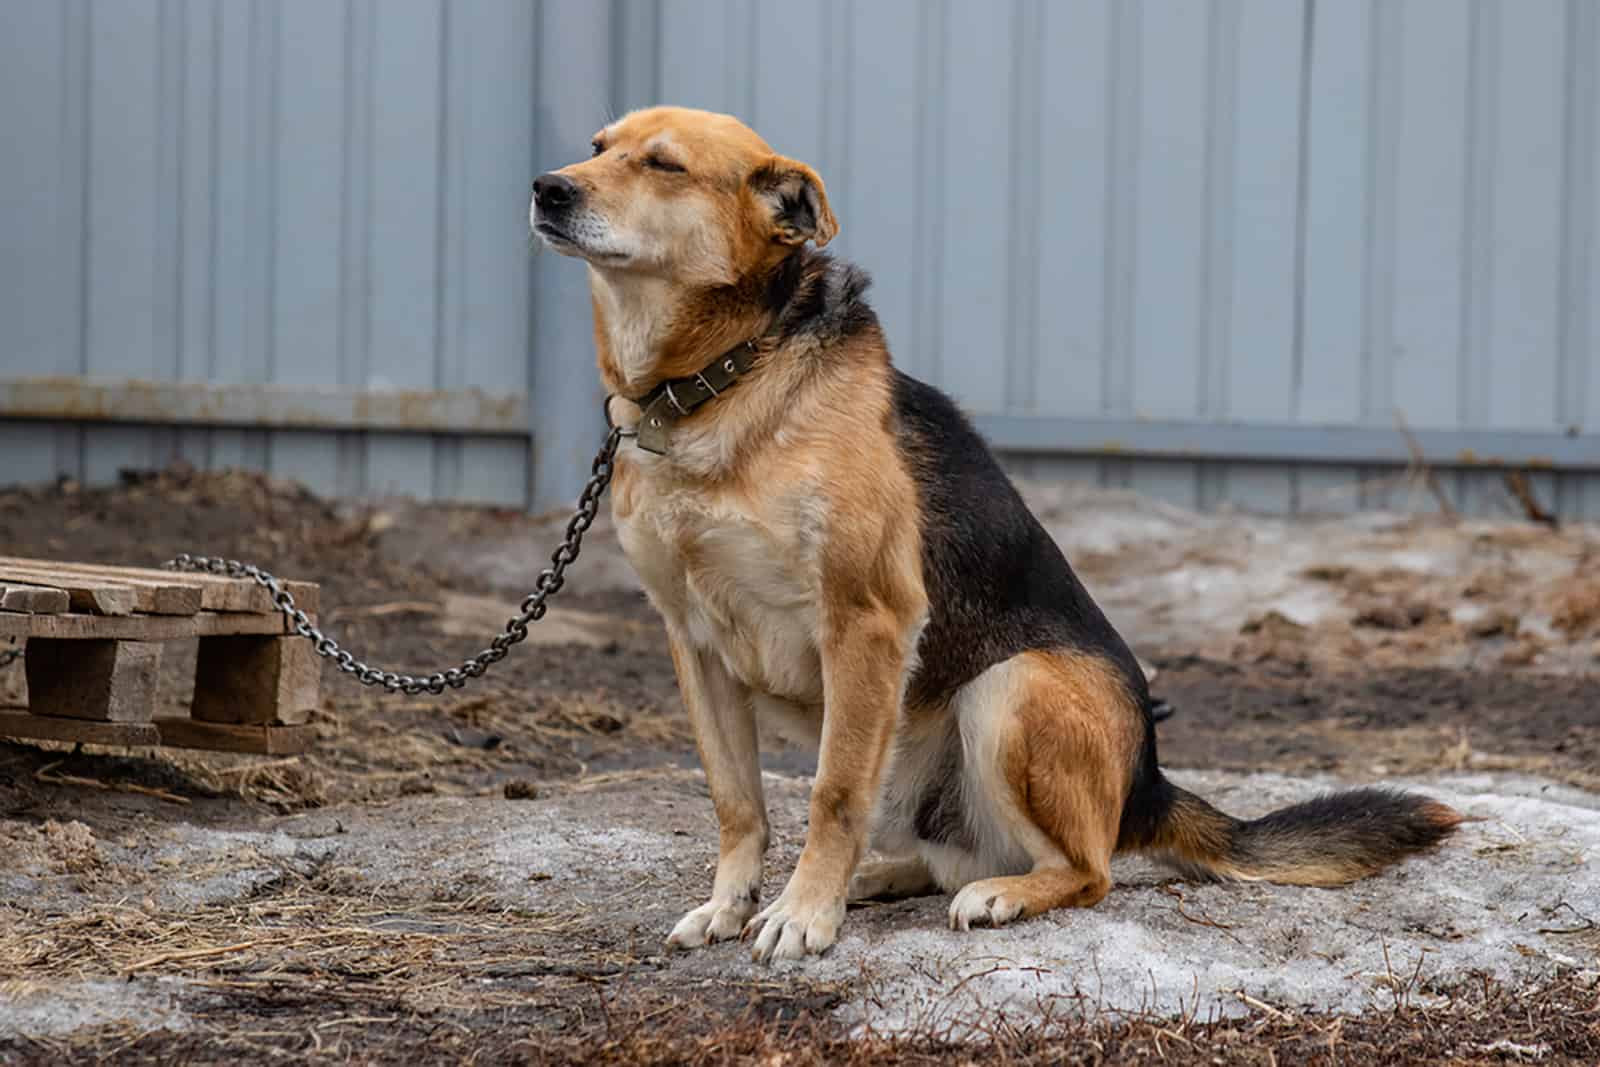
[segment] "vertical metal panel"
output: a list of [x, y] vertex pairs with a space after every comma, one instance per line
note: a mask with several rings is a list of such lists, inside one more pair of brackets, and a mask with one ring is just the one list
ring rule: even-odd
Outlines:
[[[342, 177], [346, 132], [343, 108], [329, 105], [345, 99], [349, 24], [345, 19], [329, 19], [320, 0], [291, 0], [283, 5], [280, 27], [282, 54], [294, 57], [293, 76], [281, 79], [276, 112], [277, 150], [273, 161], [278, 198], [272, 288], [273, 382], [339, 385], [340, 258], [339, 242], [324, 237], [338, 234], [344, 207]], [[276, 433], [271, 436], [271, 462], [273, 473], [303, 481], [318, 492], [330, 493], [338, 490], [338, 440], [331, 435]]]
[[1483, 358], [1471, 350], [1485, 341], [1480, 331], [1468, 328], [1467, 284], [1478, 288], [1487, 250], [1468, 241], [1467, 220], [1487, 176], [1482, 154], [1470, 152], [1472, 75], [1487, 75], [1474, 69], [1472, 21], [1483, 11], [1451, 0], [1415, 0], [1395, 7], [1400, 66], [1396, 105], [1399, 128], [1395, 180], [1393, 309], [1390, 335], [1379, 339], [1387, 364], [1390, 400], [1413, 424], [1450, 426], [1460, 423], [1464, 354], [1469, 363]]
[[[91, 375], [117, 372], [147, 378], [162, 376], [168, 354], [156, 348], [156, 218], [152, 209], [157, 204], [159, 103], [158, 94], [160, 4], [92, 5], [89, 10], [88, 84], [91, 131], [88, 174], [84, 372]], [[114, 477], [118, 468], [149, 466], [153, 462], [152, 432], [146, 428], [92, 427], [85, 431], [86, 477], [98, 481]]]
[[[1013, 406], [1048, 414], [1099, 414], [1107, 385], [1106, 347], [1110, 307], [1109, 226], [1112, 179], [1109, 167], [1114, 54], [1112, 50], [1113, 0], [1075, 0], [1070, 4], [1039, 2], [1032, 37], [1034, 84], [1023, 91], [1036, 94], [1030, 125], [1020, 136], [1036, 147], [1028, 215], [1014, 219], [1013, 228], [1031, 234], [1030, 261], [1015, 280], [1019, 287], [1031, 286], [1031, 327], [1023, 334], [1026, 389], [1010, 398]], [[1055, 461], [1046, 475], [1043, 468], [1028, 471], [1029, 476], [1099, 482], [1102, 463], [1093, 459]]]
[[[81, 5], [13, 5], [8, 32], [0, 33], [0, 100], [29, 101], [29, 107], [7, 110], [6, 149], [0, 177], [0, 249], [11, 250], [0, 263], [0, 323], [4, 323], [4, 360], [33, 373], [77, 373], [78, 280], [71, 268], [75, 257], [58, 250], [75, 236], [71, 221], [82, 201], [74, 197], [79, 175], [63, 173], [62, 162], [82, 139], [69, 117], [76, 112], [73, 95], [82, 88], [75, 56]], [[75, 460], [58, 446], [59, 439], [77, 433], [40, 425], [0, 425], [0, 478], [28, 482], [49, 480]]]
[[940, 220], [944, 299], [937, 311], [938, 349], [936, 383], [961, 396], [971, 406], [990, 410], [1004, 408], [1009, 310], [1007, 298], [1013, 280], [1009, 229], [1010, 169], [1015, 163], [1009, 116], [1011, 112], [1012, 20], [1016, 4], [991, 6], [951, 4], [944, 24], [946, 68], [941, 201], [931, 207]]
[[[1207, 211], [1209, 90], [1210, 10], [1205, 0], [1182, 0], [1176, 3], [1139, 3], [1137, 17], [1140, 105], [1136, 121], [1135, 226], [1132, 255], [1134, 323], [1130, 359], [1132, 411], [1143, 416], [1191, 416], [1199, 412], [1201, 356], [1206, 324]], [[1128, 483], [1134, 488], [1188, 505], [1199, 504], [1198, 478], [1191, 465], [1162, 462], [1137, 464]], [[1224, 126], [1209, 132], [1226, 138], [1232, 132]]]
[[[200, 380], [210, 377], [215, 335], [215, 306], [213, 298], [216, 210], [216, 188], [214, 180], [218, 127], [217, 121], [218, 49], [221, 13], [210, 0], [183, 0], [180, 22], [181, 57], [178, 64], [178, 114], [180, 134], [177, 156], [177, 307], [173, 329], [177, 379]], [[200, 468], [210, 462], [211, 432], [205, 429], [182, 429], [176, 432], [175, 455]]]
[[1097, 414], [1103, 409], [1104, 361], [1109, 291], [1107, 204], [1112, 183], [1107, 164], [1110, 128], [1112, 6], [1120, 0], [1081, 0], [1072, 4], [1042, 4], [1038, 44], [1049, 61], [1040, 66], [1038, 126], [1026, 135], [1038, 144], [1038, 166], [1042, 174], [1037, 195], [1035, 274], [1037, 296], [1034, 327], [1033, 389], [1022, 406], [1051, 414]]
[[[535, 260], [532, 350], [537, 357], [531, 370], [531, 404], [534, 435], [534, 503], [540, 507], [562, 506], [577, 498], [597, 443], [601, 394], [594, 366], [589, 290], [584, 270], [579, 262], [542, 250]], [[575, 4], [550, 0], [538, 4], [534, 144], [539, 169], [564, 165], [587, 154], [590, 137], [605, 121], [613, 99], [609, 67], [612, 51], [610, 7], [597, 3]]]
[[840, 174], [837, 169], [822, 172], [842, 228], [838, 252], [860, 262], [873, 276], [871, 297], [898, 364], [910, 368], [916, 360], [915, 255], [920, 219], [918, 193], [920, 173], [917, 164], [919, 113], [924, 103], [917, 93], [919, 55], [915, 28], [928, 11], [922, 0], [888, 0], [872, 4], [850, 4], [844, 7], [847, 83], [836, 88], [842, 95], [848, 87], [875, 86], [877, 91], [852, 91], [849, 98], [846, 154], [849, 174]]
[[[1213, 201], [1227, 200], [1212, 212], [1212, 225], [1220, 230], [1226, 221], [1226, 239], [1212, 242], [1212, 324], [1209, 394], [1205, 412], [1235, 419], [1285, 422], [1292, 420], [1297, 362], [1297, 303], [1300, 195], [1304, 6], [1273, 0], [1240, 0], [1225, 47], [1214, 61], [1214, 104], [1233, 113], [1233, 155], [1227, 167], [1217, 167]], [[1208, 504], [1226, 502], [1259, 511], [1286, 512], [1293, 508], [1294, 486], [1290, 470], [1264, 465], [1223, 465]]]
[[[1564, 423], [1581, 424], [1592, 434], [1600, 424], [1600, 320], [1595, 309], [1600, 309], [1600, 104], [1596, 98], [1600, 90], [1600, 10], [1583, 0], [1571, 0], [1569, 7], [1568, 97], [1570, 166], [1567, 204], [1571, 205], [1571, 221], [1566, 231], [1570, 245], [1567, 303], [1569, 319], [1567, 354], [1569, 363], [1565, 395], [1575, 398], [1563, 413]], [[1574, 486], [1575, 510], [1585, 518], [1600, 520], [1600, 478], [1590, 478]]]
[[[430, 387], [435, 383], [439, 303], [440, 173], [442, 49], [447, 24], [440, 0], [383, 0], [379, 9], [372, 57], [374, 163], [371, 184], [371, 326], [365, 385]], [[369, 442], [366, 467], [367, 491], [379, 494], [432, 495], [432, 439], [422, 435], [402, 435]]]
[[[210, 179], [213, 185], [213, 226], [210, 269], [212, 312], [208, 378], [221, 382], [260, 382], [270, 380], [268, 335], [272, 233], [271, 195], [276, 171], [270, 166], [269, 138], [272, 106], [271, 21], [277, 9], [256, 1], [246, 4], [220, 5], [212, 61], [215, 73], [212, 124], [213, 137]], [[208, 460], [211, 465], [264, 468], [268, 461], [265, 432], [219, 430], [212, 433]]]
[[[447, 65], [450, 86], [445, 190], [447, 243], [441, 273], [445, 286], [441, 316], [441, 369], [437, 384], [445, 388], [479, 387], [496, 391], [525, 391], [529, 382], [531, 261], [523, 229], [531, 178], [538, 171], [533, 148], [533, 123], [521, 119], [534, 94], [534, 64], [529, 62], [529, 42], [535, 39], [535, 12], [525, 0], [478, 0], [450, 8], [452, 30]], [[522, 501], [529, 487], [528, 447], [523, 441], [474, 439], [435, 444], [442, 466], [435, 494], [445, 497], [494, 501]], [[584, 363], [584, 352], [562, 354], [559, 358], [574, 364]]]
[[[1345, 423], [1362, 421], [1368, 414], [1364, 382], [1373, 294], [1367, 284], [1372, 224], [1377, 217], [1374, 172], [1376, 56], [1371, 45], [1377, 40], [1372, 3], [1317, 3], [1309, 10], [1311, 40], [1305, 102], [1306, 123], [1303, 183], [1300, 314], [1300, 380], [1293, 410], [1296, 418], [1310, 422]], [[1298, 506], [1309, 511], [1346, 510], [1359, 504], [1359, 495], [1348, 491], [1362, 476], [1356, 468], [1299, 471]]]

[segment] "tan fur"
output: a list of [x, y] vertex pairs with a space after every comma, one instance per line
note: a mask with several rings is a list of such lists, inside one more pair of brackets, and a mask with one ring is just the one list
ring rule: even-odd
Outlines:
[[[1109, 862], [1116, 848], [1122, 804], [1127, 794], [1138, 740], [1138, 713], [1130, 695], [1109, 664], [1094, 655], [1059, 651], [1022, 653], [985, 673], [1005, 680], [970, 716], [985, 720], [983, 731], [991, 739], [999, 779], [988, 787], [988, 806], [998, 818], [995, 836], [1012, 841], [1026, 858], [1026, 872], [972, 880], [957, 893], [950, 909], [951, 926], [964, 929], [975, 922], [998, 924], [1063, 906], [1093, 906], [1111, 889]], [[989, 761], [975, 752], [979, 766]]]
[[[612, 393], [641, 396], [661, 380], [691, 375], [715, 355], [762, 331], [762, 309], [718, 291], [773, 265], [808, 238], [823, 246], [838, 230], [820, 177], [808, 166], [777, 154], [757, 135], [732, 117], [678, 108], [657, 108], [631, 114], [595, 134], [599, 156], [559, 170], [584, 190], [595, 215], [607, 221], [614, 253], [590, 260], [597, 358], [603, 384]], [[774, 222], [769, 199], [774, 188], [812, 182], [823, 207], [817, 231], [805, 234]], [[687, 165], [684, 173], [666, 172], [646, 165], [654, 155]]]
[[[819, 376], [803, 340], [765, 351], [760, 370], [738, 385], [737, 402], [712, 403], [676, 423], [667, 456], [625, 450], [618, 459], [612, 507], [623, 545], [668, 626], [675, 664], [722, 829], [718, 871], [710, 902], [684, 916], [669, 940], [688, 946], [730, 936], [752, 909], [767, 832], [756, 760], [754, 708], [773, 709], [821, 739], [806, 845], [786, 891], [754, 921], [757, 957], [792, 956], [828, 947], [843, 916], [847, 888], [865, 844], [918, 634], [926, 614], [914, 487], [889, 434], [888, 354], [875, 334]], [[761, 276], [806, 239], [823, 245], [838, 229], [821, 180], [808, 166], [784, 158], [732, 118], [676, 109], [655, 109], [626, 117], [597, 134], [598, 157], [560, 171], [583, 188], [598, 251], [589, 252], [598, 366], [608, 391], [638, 397], [663, 379], [689, 375], [723, 352], [768, 330], [772, 312], [739, 279]], [[817, 225], [806, 232], [774, 216], [783, 198], [814, 197]], [[654, 152], [688, 168], [679, 174], [641, 165]], [[613, 418], [638, 417], [635, 405], [616, 400]]]
[[[763, 286], [799, 244], [826, 244], [838, 230], [821, 178], [728, 116], [659, 107], [628, 115], [596, 134], [596, 157], [558, 171], [582, 193], [563, 203], [577, 216], [547, 241], [589, 263], [598, 368], [620, 426], [639, 419], [638, 399], [664, 380], [688, 376], [736, 346], [760, 337], [758, 365], [727, 395], [676, 421], [664, 456], [627, 447], [618, 456], [611, 500], [620, 540], [666, 625], [675, 667], [720, 826], [719, 859], [710, 899], [680, 919], [668, 942], [687, 947], [746, 933], [759, 960], [824, 951], [835, 939], [848, 898], [949, 889], [951, 925], [998, 924], [1064, 906], [1092, 906], [1110, 889], [1110, 865], [1144, 736], [1144, 710], [1111, 661], [1089, 652], [1028, 651], [994, 664], [931, 706], [903, 706], [929, 607], [922, 569], [922, 501], [895, 434], [891, 366], [877, 326], [862, 323], [841, 340], [798, 331], [779, 344], [766, 337], [776, 317]], [[1135, 841], [1240, 877], [1342, 880], [1413, 846], [1348, 847], [1349, 862], [1287, 864], [1273, 823], [1246, 841], [1274, 846], [1240, 853], [1228, 819], [1196, 798], [1180, 799], [1150, 840]], [[754, 916], [769, 833], [757, 755], [758, 724], [777, 721], [820, 745], [805, 845], [788, 885], [774, 902]], [[930, 797], [960, 805], [950, 833], [918, 834], [919, 809]], [[868, 841], [891, 858], [861, 866]]]

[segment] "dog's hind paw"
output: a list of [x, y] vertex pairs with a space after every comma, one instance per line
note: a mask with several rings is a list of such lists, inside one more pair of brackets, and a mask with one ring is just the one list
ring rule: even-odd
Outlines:
[[1025, 910], [1023, 902], [1007, 893], [1004, 883], [1009, 880], [997, 878], [969, 883], [957, 893], [949, 908], [949, 925], [952, 930], [968, 930], [973, 925], [1002, 926], [1021, 916]]
[[713, 899], [689, 912], [681, 918], [667, 938], [668, 947], [683, 949], [698, 947], [714, 942], [733, 939], [738, 936], [755, 908], [754, 902], [746, 900], [729, 902]]

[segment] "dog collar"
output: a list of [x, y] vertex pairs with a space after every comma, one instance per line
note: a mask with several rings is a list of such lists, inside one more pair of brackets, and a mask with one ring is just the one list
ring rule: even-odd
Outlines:
[[[713, 360], [693, 376], [663, 381], [634, 403], [641, 409], [641, 415], [632, 434], [641, 449], [659, 455], [667, 454], [669, 433], [676, 422], [733, 386], [752, 369], [759, 355], [756, 339], [751, 339]], [[607, 410], [609, 422], [609, 397]]]

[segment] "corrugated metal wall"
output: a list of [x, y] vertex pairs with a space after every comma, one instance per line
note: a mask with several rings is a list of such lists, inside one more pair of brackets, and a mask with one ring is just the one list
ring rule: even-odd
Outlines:
[[[535, 12], [525, 0], [373, 0], [280, 2], [201, 0], [9, 0], [0, 11], [0, 124], [8, 150], [0, 179], [0, 367], [7, 373], [361, 386], [526, 389], [530, 330], [530, 259], [522, 218], [534, 155]], [[345, 495], [385, 491], [523, 502], [528, 481], [526, 440], [131, 427], [61, 427], [0, 423], [1, 481], [47, 479], [62, 471], [96, 480], [182, 455], [200, 466], [250, 464]]]
[[[1600, 430], [1600, 339], [1589, 310], [1600, 302], [1596, 104], [1600, 8], [1590, 0], [1015, 0], [1007, 4], [890, 0], [821, 4], [670, 1], [634, 8], [625, 105], [663, 99], [739, 112], [782, 150], [818, 162], [844, 227], [840, 249], [869, 266], [898, 362], [983, 411], [1392, 426], [1398, 409], [1412, 426]], [[1187, 504], [1288, 510], [1406, 503], [1389, 469], [1030, 458], [1025, 471], [1136, 487]], [[1536, 490], [1565, 514], [1600, 517], [1600, 478], [1536, 476]], [[1446, 484], [1465, 511], [1491, 507], [1497, 476], [1462, 473]]]
[[[18, 160], [0, 174], [5, 246], [0, 365], [137, 376], [524, 388], [532, 342], [539, 497], [568, 492], [590, 447], [592, 387], [581, 272], [568, 260], [526, 257], [521, 221], [529, 175], [575, 157], [605, 112], [663, 100], [733, 111], [825, 175], [843, 226], [840, 251], [867, 264], [898, 361], [983, 412], [1392, 427], [1398, 409], [1413, 427], [1546, 431], [1600, 427], [1600, 209], [1599, 6], [1589, 0], [820, 0], [749, 0], [212, 2], [14, 3], [0, 14], [0, 116]], [[105, 471], [177, 450], [202, 462], [260, 462], [324, 488], [519, 499], [530, 473], [518, 442], [202, 431], [0, 428], [0, 447], [39, 455], [9, 477]], [[1185, 504], [1303, 510], [1403, 503], [1391, 469], [1032, 456], [1016, 462], [1026, 472], [1132, 486]], [[1534, 488], [1562, 513], [1600, 518], [1600, 477], [1538, 475]], [[1445, 484], [1464, 511], [1496, 506], [1495, 476], [1461, 472]]]

